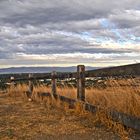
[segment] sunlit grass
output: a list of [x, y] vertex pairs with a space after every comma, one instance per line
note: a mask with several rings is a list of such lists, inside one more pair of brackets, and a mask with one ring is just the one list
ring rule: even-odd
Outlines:
[[[89, 103], [99, 107], [100, 109], [96, 114], [94, 117], [93, 123], [99, 122], [106, 126], [108, 128], [118, 133], [122, 139], [127, 139], [128, 134], [129, 136], [129, 131], [125, 130], [125, 127], [121, 124], [117, 122], [112, 121], [112, 119], [107, 115], [105, 111], [111, 109], [116, 110], [120, 112], [126, 113], [126, 114], [135, 116], [140, 117], [140, 109], [139, 111], [140, 105], [140, 80], [138, 79], [126, 79], [116, 80], [110, 79], [106, 81], [105, 80], [106, 87], [102, 87], [100, 86], [97, 88], [94, 87], [88, 88], [87, 87], [85, 91], [86, 95], [86, 102], [90, 102]], [[43, 103], [45, 108], [51, 109], [52, 106], [61, 107], [63, 107], [66, 112], [70, 109], [68, 109], [68, 104], [64, 103], [59, 100], [55, 100], [51, 98], [45, 97], [43, 97], [43, 100], [39, 98], [38, 94], [42, 93], [46, 93], [46, 92], [51, 94], [51, 85], [48, 86], [44, 84], [38, 84], [34, 86], [33, 95], [33, 100], [38, 101]], [[20, 96], [26, 99], [25, 93], [28, 89], [28, 85], [26, 84], [18, 84], [7, 89], [8, 94], [13, 97]], [[66, 85], [62, 87], [58, 86], [57, 89], [57, 94], [70, 98], [75, 99], [77, 98], [77, 89], [74, 87], [70, 87]], [[75, 105], [75, 111], [79, 114], [84, 114], [84, 111], [82, 107], [81, 109], [80, 101], [78, 104], [78, 101]]]
[[[118, 111], [126, 113], [132, 115], [140, 117], [140, 80], [138, 79], [127, 79], [117, 80], [109, 79], [111, 80], [107, 80], [106, 83], [107, 87], [105, 88], [90, 88], [86, 89], [86, 101], [90, 103], [91, 104], [98, 106], [102, 108], [109, 109], [114, 109]], [[57, 94], [68, 97], [69, 98], [76, 99], [77, 97], [77, 89], [73, 87], [70, 87], [67, 86], [63, 87], [57, 87]], [[8, 91], [10, 94], [15, 93], [19, 95], [21, 94], [19, 93], [24, 93], [28, 90], [28, 86], [24, 84], [20, 84], [15, 87], [12, 87], [8, 89]], [[43, 85], [38, 85], [34, 86], [33, 96], [34, 95], [36, 95], [36, 93], [48, 92], [51, 94], [51, 86], [47, 86], [42, 84]]]

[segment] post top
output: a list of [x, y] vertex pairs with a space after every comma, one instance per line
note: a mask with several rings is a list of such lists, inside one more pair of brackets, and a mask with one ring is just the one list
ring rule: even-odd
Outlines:
[[56, 75], [57, 74], [56, 71], [52, 71], [51, 75]]
[[85, 67], [85, 65], [77, 65], [77, 67]]
[[29, 78], [32, 78], [33, 76], [33, 74], [31, 73], [29, 73]]
[[10, 77], [11, 81], [12, 80], [16, 79], [14, 77]]
[[85, 70], [85, 66], [83, 65], [78, 65], [77, 67], [77, 71], [82, 72], [86, 71]]

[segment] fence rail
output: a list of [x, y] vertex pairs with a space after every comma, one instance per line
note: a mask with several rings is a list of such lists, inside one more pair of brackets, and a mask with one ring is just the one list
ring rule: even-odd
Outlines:
[[[51, 74], [41, 77], [32, 77], [34, 76], [30, 74], [28, 78], [20, 78], [14, 79], [14, 77], [11, 78], [11, 82], [14, 82], [24, 80], [28, 80], [29, 82], [29, 91], [27, 92], [27, 96], [30, 100], [31, 98], [33, 89], [33, 85], [32, 81], [34, 80], [45, 79], [51, 79], [52, 88], [52, 92], [51, 94], [46, 92], [47, 93], [40, 93], [41, 98], [46, 97], [55, 98], [56, 100], [58, 99], [64, 102], [66, 102], [72, 107], [74, 107], [74, 104], [77, 102], [82, 102], [83, 106], [84, 109], [93, 113], [96, 113], [99, 109], [98, 107], [90, 104], [86, 101], [85, 96], [85, 78], [90, 76], [91, 78], [91, 75], [86, 73], [85, 70], [85, 66], [83, 65], [78, 65], [77, 68], [77, 73], [65, 74], [57, 74], [56, 72], [52, 72]], [[76, 100], [68, 98], [64, 96], [61, 96], [57, 94], [57, 89], [56, 82], [60, 77], [60, 79], [67, 78], [76, 78], [77, 80], [77, 98]], [[126, 126], [140, 131], [140, 118], [139, 118], [125, 114], [125, 113], [118, 112], [114, 110], [112, 110], [108, 112], [108, 114], [113, 120], [121, 123]]]

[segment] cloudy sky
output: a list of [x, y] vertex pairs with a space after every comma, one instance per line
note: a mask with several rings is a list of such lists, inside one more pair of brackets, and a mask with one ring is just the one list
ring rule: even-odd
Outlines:
[[0, 67], [35, 66], [73, 66], [79, 64], [84, 64], [90, 66], [95, 66], [100, 67], [118, 65], [140, 62], [140, 0], [71, 0], [0, 0]]

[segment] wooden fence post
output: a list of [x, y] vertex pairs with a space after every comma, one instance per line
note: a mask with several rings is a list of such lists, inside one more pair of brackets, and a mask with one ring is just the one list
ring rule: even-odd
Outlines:
[[15, 78], [14, 77], [10, 77], [11, 85], [12, 87], [15, 83], [14, 80]]
[[15, 92], [15, 84], [14, 80], [15, 78], [14, 77], [10, 77], [10, 88], [12, 92]]
[[[27, 93], [27, 97], [30, 98], [27, 100], [32, 101], [31, 96], [32, 98], [33, 87], [33, 83], [31, 79], [29, 79], [29, 88]], [[33, 78], [33, 74], [29, 74], [29, 78]]]
[[51, 80], [52, 88], [52, 95], [56, 95], [57, 94], [56, 91], [56, 72], [54, 70], [51, 75], [52, 77], [52, 82]]
[[85, 66], [83, 65], [78, 65], [77, 68], [77, 99], [83, 101], [85, 101]]

